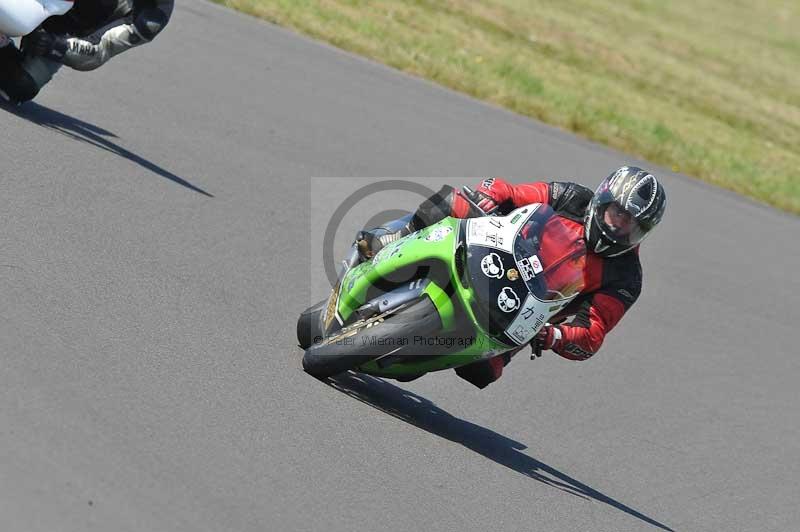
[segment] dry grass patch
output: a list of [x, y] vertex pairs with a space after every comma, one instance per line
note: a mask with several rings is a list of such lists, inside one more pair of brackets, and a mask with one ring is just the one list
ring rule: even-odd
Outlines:
[[493, 102], [674, 169], [758, 199], [791, 212], [800, 213], [800, 32], [800, 2], [784, 0], [753, 2], [697, 0], [562, 0], [558, 2], [507, 0], [217, 0], [222, 3], [475, 96]]

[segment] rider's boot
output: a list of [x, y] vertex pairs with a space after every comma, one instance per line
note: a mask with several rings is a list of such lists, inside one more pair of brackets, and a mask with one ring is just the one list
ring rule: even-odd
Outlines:
[[360, 231], [356, 237], [356, 243], [358, 247], [359, 254], [363, 260], [371, 259], [376, 254], [386, 245], [403, 237], [417, 230], [414, 224], [414, 214], [409, 214], [401, 218], [388, 222], [376, 228]]

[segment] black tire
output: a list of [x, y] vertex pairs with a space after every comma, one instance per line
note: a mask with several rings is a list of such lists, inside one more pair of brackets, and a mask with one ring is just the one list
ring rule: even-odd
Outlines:
[[323, 314], [328, 300], [324, 300], [305, 310], [298, 319], [297, 324], [297, 337], [299, 346], [303, 349], [307, 349], [315, 343], [319, 342], [324, 338], [323, 318]]
[[414, 336], [431, 334], [442, 329], [441, 321], [435, 306], [427, 296], [420, 300], [410, 304], [374, 317], [354, 323], [306, 350], [303, 359], [303, 368], [309, 374], [320, 379], [330, 377], [351, 369], [396, 350], [392, 342], [383, 343], [373, 340], [377, 338], [390, 339], [395, 342], [399, 339], [407, 339], [406, 345], [411, 345]]

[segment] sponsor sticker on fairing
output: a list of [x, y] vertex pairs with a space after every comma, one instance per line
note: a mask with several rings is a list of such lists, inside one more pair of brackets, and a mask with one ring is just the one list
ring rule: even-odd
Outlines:
[[528, 258], [524, 258], [519, 260], [517, 264], [519, 266], [519, 270], [523, 280], [528, 281], [533, 278], [535, 274]]
[[535, 274], [541, 273], [543, 270], [543, 268], [539, 259], [537, 255], [534, 255], [530, 257], [530, 264]]
[[485, 256], [481, 261], [481, 268], [484, 274], [488, 277], [497, 279], [501, 279], [505, 273], [501, 259], [499, 255], [492, 252]]
[[440, 241], [452, 232], [452, 228], [448, 226], [440, 227], [435, 229], [429, 233], [425, 240], [431, 242], [435, 242]]
[[385, 247], [378, 252], [375, 256], [372, 261], [375, 265], [387, 258], [391, 258], [399, 253], [401, 249], [400, 241], [395, 241]]
[[510, 287], [504, 287], [498, 296], [497, 302], [500, 309], [504, 312], [509, 313], [517, 310], [520, 306], [520, 300], [515, 291]]
[[540, 301], [529, 293], [522, 304], [519, 312], [507, 328], [506, 333], [510, 338], [520, 345], [526, 344], [538, 333], [541, 328], [566, 301], [553, 306], [552, 302], [544, 301]]

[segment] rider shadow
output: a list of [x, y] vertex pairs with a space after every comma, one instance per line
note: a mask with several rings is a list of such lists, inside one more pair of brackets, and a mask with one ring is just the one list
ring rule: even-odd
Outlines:
[[20, 106], [12, 106], [0, 100], [0, 108], [40, 126], [57, 132], [75, 140], [86, 143], [114, 154], [130, 161], [160, 176], [207, 197], [214, 197], [213, 195], [150, 161], [114, 143], [111, 139], [117, 139], [116, 135], [102, 128], [43, 106], [34, 102], [28, 102]]
[[663, 530], [674, 532], [671, 528], [645, 515], [553, 468], [523, 453], [527, 446], [488, 429], [453, 416], [427, 399], [379, 378], [351, 372], [328, 379], [327, 384], [356, 399], [430, 433], [462, 445], [497, 463], [533, 479], [578, 497], [604, 503]]

